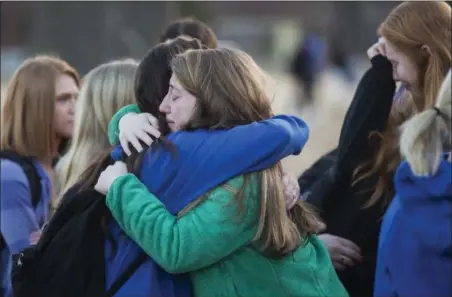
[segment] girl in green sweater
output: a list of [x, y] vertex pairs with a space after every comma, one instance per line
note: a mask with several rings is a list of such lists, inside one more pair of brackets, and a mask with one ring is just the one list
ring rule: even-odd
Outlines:
[[[175, 217], [169, 213], [161, 202], [133, 174], [128, 174], [124, 163], [119, 162], [103, 171], [95, 188], [107, 194], [107, 204], [115, 218], [127, 234], [164, 269], [172, 273], [189, 272], [194, 286], [194, 297], [273, 296], [349, 296], [337, 277], [326, 250], [315, 234], [320, 227], [320, 223], [306, 205], [299, 201], [288, 213], [285, 207], [282, 182], [282, 171], [280, 163], [265, 170], [235, 178], [195, 201]], [[170, 90], [160, 108], [165, 114], [172, 130], [210, 128], [228, 129], [227, 124], [234, 121], [257, 121], [271, 116], [271, 105], [256, 77], [260, 70], [248, 55], [237, 51], [223, 49], [190, 51], [176, 57], [172, 64], [173, 75], [171, 79]]]

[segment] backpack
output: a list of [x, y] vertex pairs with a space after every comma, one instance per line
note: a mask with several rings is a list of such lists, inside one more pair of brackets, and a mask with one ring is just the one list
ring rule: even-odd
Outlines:
[[[32, 158], [18, 155], [16, 152], [9, 150], [0, 150], [0, 159], [6, 159], [11, 161], [17, 164], [21, 167], [24, 172], [26, 176], [28, 181], [31, 194], [31, 201], [33, 208], [36, 208], [39, 203], [41, 199], [41, 179], [33, 162]], [[3, 235], [0, 234], [0, 250], [2, 250], [6, 245]]]
[[143, 252], [137, 257], [107, 291], [106, 291], [104, 253], [105, 235], [101, 225], [101, 221], [107, 210], [105, 203], [105, 196], [92, 189], [81, 189], [77, 184], [64, 195], [55, 213], [45, 228], [37, 245], [27, 248], [19, 254], [13, 256], [13, 264], [11, 277], [14, 296], [19, 297], [96, 297], [113, 296], [133, 274], [148, 257]]

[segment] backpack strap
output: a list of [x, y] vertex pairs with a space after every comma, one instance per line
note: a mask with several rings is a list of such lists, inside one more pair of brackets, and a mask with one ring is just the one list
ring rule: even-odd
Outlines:
[[141, 252], [137, 258], [131, 263], [123, 273], [119, 276], [108, 290], [106, 295], [107, 297], [111, 297], [115, 295], [118, 291], [130, 278], [136, 271], [145, 261], [148, 257], [144, 252]]
[[29, 157], [24, 157], [19, 155], [13, 151], [7, 150], [0, 150], [0, 158], [9, 160], [13, 162], [18, 164], [23, 170], [26, 176], [29, 183], [30, 190], [31, 196], [31, 200], [33, 208], [36, 208], [41, 199], [41, 179], [38, 173], [36, 168], [33, 163], [32, 159]]

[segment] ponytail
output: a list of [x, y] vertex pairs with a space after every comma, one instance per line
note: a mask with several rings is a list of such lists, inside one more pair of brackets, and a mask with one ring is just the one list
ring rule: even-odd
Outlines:
[[424, 76], [422, 84], [424, 90], [420, 96], [423, 96], [421, 102], [416, 102], [417, 106], [419, 110], [424, 110], [433, 106], [437, 100], [442, 83], [449, 69], [451, 59], [450, 54], [451, 53], [445, 50], [441, 51], [448, 55], [444, 56], [439, 51], [437, 54], [429, 56], [428, 62], [425, 71], [423, 69]]
[[415, 174], [421, 176], [426, 176], [431, 174], [435, 174], [438, 169], [444, 150], [444, 144], [451, 148], [451, 129], [450, 125], [451, 117], [451, 72], [450, 69], [447, 75], [443, 82], [434, 106], [425, 110], [408, 121], [402, 127], [402, 134], [400, 140], [400, 150], [402, 155], [410, 165]]

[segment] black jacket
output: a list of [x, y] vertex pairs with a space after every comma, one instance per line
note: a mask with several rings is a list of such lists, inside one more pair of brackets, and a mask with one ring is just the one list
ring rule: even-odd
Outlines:
[[[360, 247], [364, 258], [363, 262], [338, 273], [341, 280], [348, 291], [351, 297], [365, 297], [373, 295], [373, 286], [376, 263], [377, 249], [381, 219], [385, 210], [384, 205], [379, 204], [364, 210], [363, 205], [367, 202], [376, 184], [376, 176], [369, 177], [355, 186], [351, 187], [353, 172], [358, 165], [372, 157], [375, 149], [368, 140], [369, 133], [373, 131], [384, 131], [387, 124], [395, 90], [395, 83], [392, 77], [392, 65], [384, 56], [376, 56], [371, 60], [372, 66], [362, 78], [359, 84], [344, 120], [340, 136], [338, 147], [318, 161], [311, 169], [317, 166], [317, 172], [320, 176], [316, 179], [314, 170], [309, 170], [299, 178], [301, 191], [308, 191], [307, 200], [319, 209], [323, 220], [327, 225], [327, 233], [349, 239]], [[322, 163], [323, 167], [318, 165]]]

